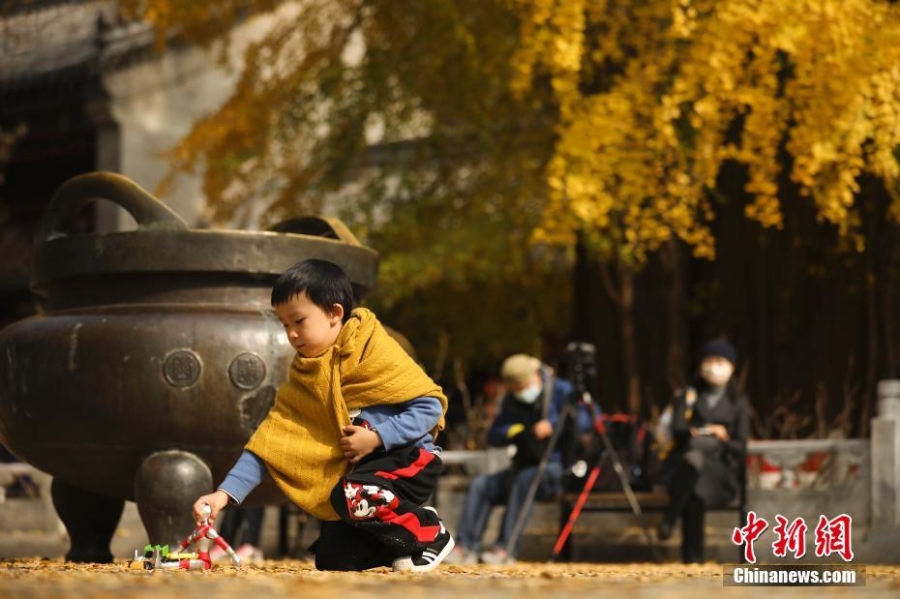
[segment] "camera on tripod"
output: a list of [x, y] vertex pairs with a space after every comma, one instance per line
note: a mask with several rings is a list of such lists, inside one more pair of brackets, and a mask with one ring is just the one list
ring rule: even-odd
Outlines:
[[566, 347], [561, 360], [564, 372], [576, 391], [575, 400], [579, 399], [588, 389], [588, 382], [594, 379], [597, 375], [596, 354], [596, 349], [594, 345], [586, 342], [571, 342]]
[[[570, 465], [563, 477], [563, 490], [568, 491], [580, 490], [579, 498], [556, 542], [551, 560], [558, 557], [587, 498], [602, 475], [608, 472], [612, 479], [616, 479], [628, 498], [629, 504], [647, 534], [642, 521], [642, 512], [633, 491], [628, 472], [623, 467], [617, 451], [609, 437], [598, 406], [591, 396], [589, 386], [597, 375], [596, 350], [594, 345], [584, 342], [571, 342], [566, 347], [559, 361], [561, 373], [572, 385], [572, 391], [555, 425], [512, 531], [507, 547], [508, 552], [513, 553], [545, 471], [554, 451], [560, 448], [564, 464]], [[587, 433], [578, 423], [580, 413], [584, 414], [591, 422]]]

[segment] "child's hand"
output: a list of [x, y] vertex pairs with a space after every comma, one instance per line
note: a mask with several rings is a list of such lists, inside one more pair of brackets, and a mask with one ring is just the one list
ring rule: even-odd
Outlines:
[[210, 524], [213, 524], [219, 512], [228, 505], [229, 500], [229, 496], [222, 491], [218, 490], [212, 493], [202, 496], [193, 504], [193, 514], [195, 521], [199, 524], [203, 523], [205, 517], [203, 511], [203, 506], [208, 504], [211, 510], [208, 520]]
[[382, 446], [382, 441], [380, 436], [376, 431], [353, 425], [343, 426], [342, 431], [345, 436], [341, 438], [340, 445], [346, 459], [351, 463], [357, 463], [363, 458]]

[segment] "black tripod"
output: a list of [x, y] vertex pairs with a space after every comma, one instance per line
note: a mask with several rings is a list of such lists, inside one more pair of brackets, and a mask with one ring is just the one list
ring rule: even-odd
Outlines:
[[658, 559], [657, 551], [652, 538], [643, 520], [643, 513], [631, 486], [628, 477], [606, 432], [600, 413], [587, 388], [586, 382], [595, 372], [595, 348], [589, 343], [571, 343], [566, 347], [565, 361], [569, 367], [571, 380], [574, 390], [559, 416], [517, 519], [506, 548], [508, 553], [512, 555], [522, 533], [533, 502], [552, 455], [556, 448], [568, 422], [577, 422], [577, 407], [583, 404], [589, 411], [593, 423], [592, 431], [601, 441], [602, 450], [597, 456], [577, 501], [555, 544], [549, 561], [555, 561], [559, 556], [600, 473], [603, 456], [608, 455], [632, 510], [656, 559]]

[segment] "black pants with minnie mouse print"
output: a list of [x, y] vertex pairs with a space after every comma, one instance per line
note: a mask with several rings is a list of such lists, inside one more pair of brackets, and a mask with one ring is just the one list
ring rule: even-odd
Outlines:
[[382, 566], [390, 566], [394, 559], [418, 553], [433, 542], [442, 529], [442, 522], [435, 511], [421, 507], [432, 495], [443, 466], [438, 455], [417, 447], [405, 446], [386, 452], [378, 452], [363, 459], [336, 485], [331, 495], [331, 503], [342, 520], [323, 522], [320, 536], [313, 546], [317, 570], [357, 571]]

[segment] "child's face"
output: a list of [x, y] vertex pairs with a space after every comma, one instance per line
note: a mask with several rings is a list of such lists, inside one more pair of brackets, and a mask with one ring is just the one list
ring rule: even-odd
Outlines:
[[313, 357], [320, 354], [335, 343], [342, 327], [343, 307], [339, 304], [335, 304], [329, 312], [311, 302], [305, 291], [292, 297], [288, 302], [278, 305], [274, 309], [284, 327], [288, 340], [292, 347], [304, 357]]

